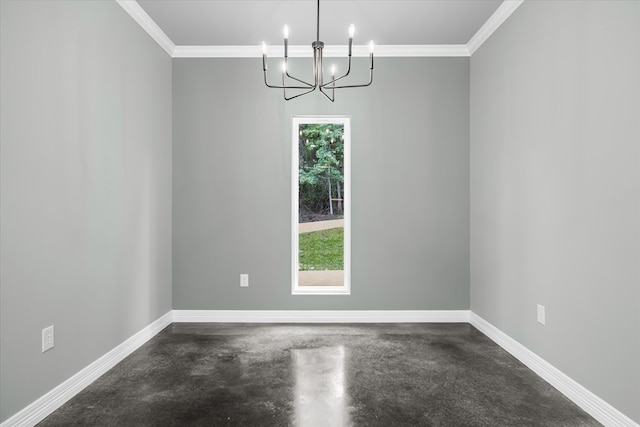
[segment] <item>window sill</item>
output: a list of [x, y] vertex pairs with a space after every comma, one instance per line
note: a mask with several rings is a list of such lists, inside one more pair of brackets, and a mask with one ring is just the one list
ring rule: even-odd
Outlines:
[[350, 288], [346, 286], [306, 286], [302, 287], [298, 286], [294, 286], [292, 290], [292, 295], [341, 295], [346, 296], [350, 295]]

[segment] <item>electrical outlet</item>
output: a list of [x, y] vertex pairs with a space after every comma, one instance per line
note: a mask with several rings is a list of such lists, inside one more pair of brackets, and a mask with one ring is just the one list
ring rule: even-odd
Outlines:
[[243, 287], [248, 287], [249, 285], [249, 275], [247, 274], [240, 274], [240, 286]]
[[546, 316], [545, 307], [539, 304], [537, 306], [537, 320], [539, 324], [545, 325], [546, 323]]
[[54, 347], [54, 326], [52, 325], [42, 330], [42, 352], [48, 351], [49, 350]]

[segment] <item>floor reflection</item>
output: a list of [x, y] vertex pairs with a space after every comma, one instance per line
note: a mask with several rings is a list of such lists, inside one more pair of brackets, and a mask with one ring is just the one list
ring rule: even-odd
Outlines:
[[338, 427], [350, 425], [345, 378], [345, 351], [343, 346], [306, 349], [297, 349], [291, 350], [295, 379], [295, 414], [294, 425], [299, 427], [332, 426]]

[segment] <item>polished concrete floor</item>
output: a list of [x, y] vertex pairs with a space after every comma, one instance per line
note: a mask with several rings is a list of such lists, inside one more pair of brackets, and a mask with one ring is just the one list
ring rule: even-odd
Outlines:
[[297, 325], [234, 324], [172, 324], [42, 422], [41, 426], [359, 426], [598, 426], [597, 422], [527, 368], [470, 325], [464, 324]]

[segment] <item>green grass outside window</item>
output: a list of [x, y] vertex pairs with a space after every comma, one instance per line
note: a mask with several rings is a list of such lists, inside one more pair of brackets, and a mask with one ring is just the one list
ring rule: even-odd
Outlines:
[[299, 234], [299, 269], [302, 271], [327, 270], [344, 270], [344, 261], [343, 257], [344, 249], [344, 228], [336, 228], [327, 230]]

